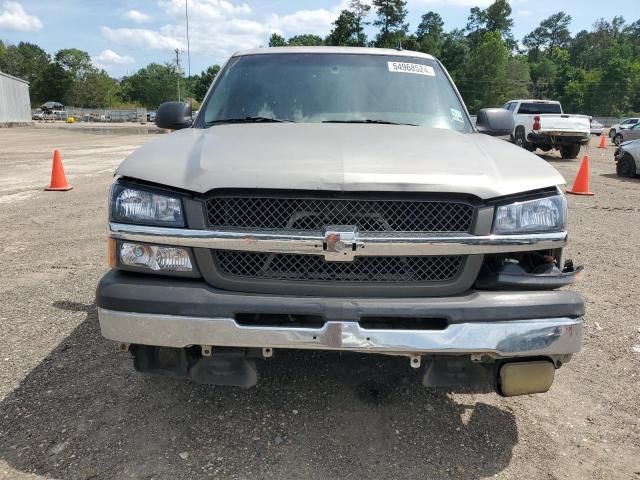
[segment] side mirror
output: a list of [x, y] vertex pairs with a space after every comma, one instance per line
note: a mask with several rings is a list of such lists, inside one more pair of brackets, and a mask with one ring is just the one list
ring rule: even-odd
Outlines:
[[156, 113], [155, 120], [155, 124], [160, 128], [175, 130], [186, 128], [191, 126], [192, 122], [192, 114], [191, 104], [181, 102], [174, 101], [161, 104]]
[[514, 119], [512, 113], [507, 110], [500, 108], [487, 108], [479, 110], [477, 117], [476, 126], [479, 132], [493, 136], [506, 136], [511, 134], [515, 126]]

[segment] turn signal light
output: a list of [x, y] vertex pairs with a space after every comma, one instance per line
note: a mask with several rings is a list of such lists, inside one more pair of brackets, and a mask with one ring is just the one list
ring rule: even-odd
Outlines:
[[115, 268], [117, 264], [116, 251], [116, 240], [109, 237], [108, 242], [108, 264], [109, 268]]

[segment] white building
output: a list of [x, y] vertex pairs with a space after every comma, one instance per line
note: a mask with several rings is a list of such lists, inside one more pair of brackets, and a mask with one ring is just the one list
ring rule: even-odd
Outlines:
[[1, 72], [0, 73], [0, 124], [24, 123], [31, 122], [31, 113], [29, 91], [29, 84], [25, 81]]

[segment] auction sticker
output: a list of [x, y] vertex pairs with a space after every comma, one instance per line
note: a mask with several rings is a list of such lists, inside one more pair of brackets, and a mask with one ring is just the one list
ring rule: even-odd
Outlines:
[[390, 72], [409, 73], [431, 76], [435, 76], [435, 71], [431, 66], [419, 64], [412, 63], [396, 62], [388, 62], [388, 68]]

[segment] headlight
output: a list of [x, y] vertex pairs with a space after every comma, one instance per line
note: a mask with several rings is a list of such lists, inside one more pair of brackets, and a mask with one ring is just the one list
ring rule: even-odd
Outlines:
[[129, 186], [117, 183], [112, 186], [110, 205], [110, 220], [117, 222], [162, 226], [185, 227], [181, 200], [176, 196], [167, 195], [162, 193], [144, 189], [136, 186]]
[[497, 207], [494, 220], [493, 233], [498, 234], [511, 234], [556, 231], [564, 230], [566, 223], [566, 200], [563, 194], [556, 196], [514, 203]]

